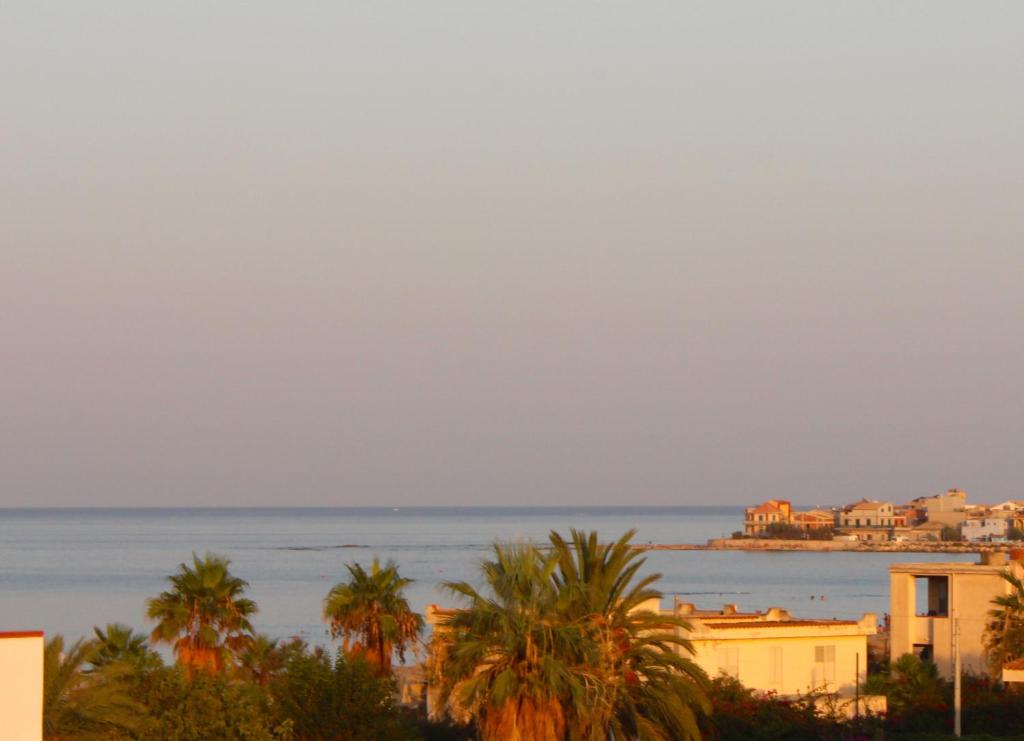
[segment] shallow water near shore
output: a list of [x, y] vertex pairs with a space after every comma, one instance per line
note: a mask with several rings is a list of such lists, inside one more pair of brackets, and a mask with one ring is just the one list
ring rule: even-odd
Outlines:
[[[144, 601], [166, 588], [166, 577], [193, 554], [210, 551], [231, 558], [233, 572], [250, 583], [250, 595], [260, 606], [254, 627], [275, 637], [301, 636], [314, 643], [330, 643], [321, 615], [321, 602], [331, 585], [347, 577], [346, 562], [395, 559], [403, 575], [415, 580], [406, 593], [413, 608], [422, 611], [428, 603], [454, 604], [440, 585], [444, 580], [478, 581], [478, 566], [495, 540], [531, 540], [543, 544], [550, 530], [595, 529], [607, 540], [635, 527], [637, 543], [698, 543], [727, 535], [742, 525], [742, 507], [572, 508], [18, 509], [0, 510], [0, 630], [40, 629], [73, 637], [91, 634], [92, 626], [117, 621], [145, 630]], [[820, 618], [856, 618], [868, 610], [881, 616], [888, 611], [888, 564], [909, 561], [973, 561], [973, 554], [674, 551], [649, 551], [644, 572], [659, 571], [667, 608], [675, 595], [704, 608], [735, 602], [745, 611], [780, 606], [798, 616]]]

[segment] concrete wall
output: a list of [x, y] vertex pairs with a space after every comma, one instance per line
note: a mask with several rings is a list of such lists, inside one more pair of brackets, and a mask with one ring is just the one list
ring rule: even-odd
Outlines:
[[927, 522], [934, 523], [956, 527], [966, 521], [967, 517], [965, 511], [938, 511], [929, 509], [927, 515]]
[[[954, 663], [953, 633], [954, 617], [958, 620], [961, 663], [964, 670], [984, 674], [988, 669], [983, 642], [986, 619], [993, 598], [1008, 592], [1009, 587], [1000, 574], [1008, 568], [1019, 574], [1024, 573], [1021, 564], [1012, 562], [1007, 565], [948, 563], [895, 564], [890, 567], [890, 642], [892, 659], [914, 651], [915, 644], [932, 646], [933, 660], [944, 677], [952, 676]], [[939, 577], [948, 577], [948, 608], [946, 616], [917, 615], [915, 577]]]
[[0, 737], [6, 741], [42, 741], [43, 678], [43, 651], [44, 641], [42, 632], [12, 633], [0, 633]]

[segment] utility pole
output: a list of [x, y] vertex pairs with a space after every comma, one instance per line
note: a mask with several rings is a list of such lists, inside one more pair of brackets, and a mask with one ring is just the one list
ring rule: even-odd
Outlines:
[[959, 738], [961, 735], [961, 717], [962, 713], [961, 700], [961, 677], [960, 630], [959, 621], [955, 610], [953, 610], [952, 625], [954, 657], [954, 735]]
[[860, 655], [858, 651], [856, 654], [855, 675], [855, 707], [854, 711], [855, 717], [860, 717], [860, 689], [859, 685], [860, 681]]

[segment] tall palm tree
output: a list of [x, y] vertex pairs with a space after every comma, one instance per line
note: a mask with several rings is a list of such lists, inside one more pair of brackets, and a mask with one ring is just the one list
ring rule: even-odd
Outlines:
[[55, 635], [45, 642], [43, 661], [43, 732], [46, 739], [75, 739], [115, 735], [119, 731], [139, 730], [144, 720], [144, 709], [131, 698], [121, 672], [115, 667], [107, 667], [90, 672], [86, 668], [95, 658], [98, 647], [97, 642], [81, 639], [67, 647], [61, 635]]
[[994, 608], [989, 611], [984, 638], [985, 646], [992, 671], [998, 675], [1001, 671], [1004, 664], [1015, 659], [1024, 657], [1024, 581], [1010, 570], [1003, 572], [1002, 577], [1010, 587], [1009, 593], [994, 598], [991, 602]]
[[465, 582], [449, 582], [446, 587], [469, 603], [465, 608], [453, 611], [437, 631], [433, 644], [450, 707], [474, 718], [484, 739], [606, 739], [611, 738], [698, 739], [697, 714], [708, 710], [703, 673], [685, 654], [693, 650], [677, 632], [686, 622], [643, 609], [643, 604], [662, 595], [651, 586], [660, 576], [656, 574], [635, 580], [644, 560], [629, 547], [632, 531], [611, 545], [600, 544], [596, 533], [572, 532], [570, 543], [554, 532], [550, 536], [552, 548], [544, 551], [528, 545], [494, 546], [494, 559], [482, 564], [487, 593], [481, 593]]
[[684, 739], [700, 738], [697, 715], [711, 710], [705, 692], [708, 677], [692, 659], [693, 645], [680, 634], [690, 626], [684, 619], [649, 608], [659, 602], [663, 594], [652, 586], [662, 577], [656, 572], [637, 579], [638, 572], [647, 560], [629, 544], [636, 531], [631, 529], [612, 544], [600, 544], [597, 533], [571, 530], [571, 543], [552, 530], [549, 537], [559, 567], [552, 576], [559, 594], [558, 605], [563, 620], [584, 627], [589, 654], [578, 657], [592, 666], [599, 677], [599, 698], [584, 715], [570, 719], [579, 737], [607, 738]]
[[158, 623], [150, 635], [151, 640], [172, 645], [177, 660], [187, 668], [191, 677], [197, 670], [217, 674], [234, 663], [238, 653], [250, 644], [254, 632], [248, 618], [258, 611], [255, 602], [242, 596], [248, 584], [230, 573], [228, 559], [208, 553], [203, 559], [193, 554], [193, 565], [180, 564], [178, 573], [168, 577], [173, 588], [147, 601], [147, 616]]
[[564, 738], [568, 715], [585, 713], [598, 677], [575, 659], [582, 651], [583, 632], [576, 626], [556, 619], [557, 594], [552, 576], [557, 564], [554, 554], [543, 554], [531, 545], [494, 545], [492, 559], [481, 564], [486, 591], [482, 593], [466, 582], [446, 582], [445, 587], [469, 603], [464, 609], [454, 610], [435, 633], [432, 650], [439, 660], [444, 692], [454, 715], [473, 717], [482, 739], [520, 741]]
[[348, 582], [336, 584], [329, 592], [324, 601], [323, 617], [329, 623], [332, 636], [343, 638], [343, 649], [347, 654], [361, 654], [383, 674], [390, 672], [393, 655], [397, 652], [400, 660], [404, 661], [406, 649], [414, 645], [423, 627], [423, 617], [411, 610], [402, 590], [413, 581], [400, 576], [396, 565], [390, 560], [383, 568], [376, 557], [368, 573], [358, 562], [346, 566], [351, 577]]

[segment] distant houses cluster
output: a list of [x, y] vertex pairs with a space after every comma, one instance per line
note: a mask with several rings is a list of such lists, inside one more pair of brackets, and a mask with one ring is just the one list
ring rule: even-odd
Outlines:
[[1024, 500], [1009, 500], [996, 504], [968, 504], [966, 492], [959, 489], [951, 489], [941, 494], [916, 498], [905, 504], [899, 505], [886, 501], [864, 499], [842, 507], [795, 512], [789, 500], [773, 499], [745, 509], [743, 536], [748, 537], [795, 537], [868, 541], [923, 541], [956, 540], [999, 542], [1024, 539]]

